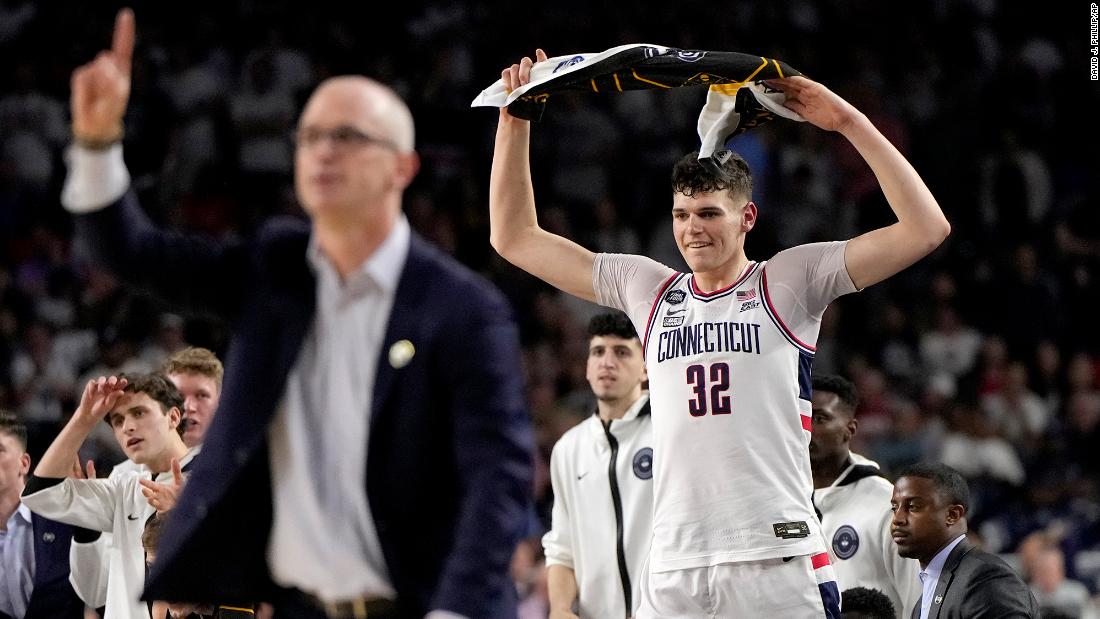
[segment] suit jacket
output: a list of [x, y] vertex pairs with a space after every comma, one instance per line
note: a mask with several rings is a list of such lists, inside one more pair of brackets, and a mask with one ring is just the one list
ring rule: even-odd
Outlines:
[[[405, 616], [420, 616], [432, 609], [450, 610], [473, 618], [515, 617], [515, 590], [507, 571], [513, 551], [525, 528], [532, 477], [533, 439], [522, 390], [518, 336], [508, 303], [493, 286], [413, 234], [381, 349], [371, 409], [366, 492], [391, 579]], [[224, 317], [232, 332], [220, 405], [179, 504], [167, 522], [145, 597], [209, 602], [228, 599], [271, 600], [276, 598], [265, 561], [272, 516], [267, 431], [302, 342], [313, 322], [316, 281], [307, 263], [309, 224], [293, 218], [268, 221], [251, 241], [221, 242], [166, 232], [149, 223], [130, 192], [107, 209], [76, 217], [78, 235], [107, 266], [131, 283], [147, 288], [171, 302]], [[388, 360], [389, 347], [403, 339], [413, 343], [416, 352], [408, 364], [396, 369]]]
[[24, 619], [83, 619], [84, 603], [78, 598], [69, 582], [69, 551], [73, 527], [32, 514], [35, 564], [34, 584]]
[[[1025, 582], [1002, 560], [994, 555], [979, 549], [964, 538], [949, 554], [937, 584], [928, 619], [972, 619], [1013, 617], [1018, 618], [1037, 618], [1041, 616], [1038, 603]], [[912, 619], [919, 619], [921, 603], [912, 610]]]

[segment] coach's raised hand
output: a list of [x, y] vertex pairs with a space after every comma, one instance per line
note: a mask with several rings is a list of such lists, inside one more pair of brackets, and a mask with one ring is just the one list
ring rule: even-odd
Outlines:
[[128, 7], [119, 11], [116, 18], [111, 49], [102, 51], [90, 62], [76, 69], [71, 78], [71, 103], [73, 137], [79, 142], [91, 146], [108, 144], [119, 140], [123, 132], [122, 120], [125, 113], [131, 86], [131, 71], [135, 34], [134, 14]]

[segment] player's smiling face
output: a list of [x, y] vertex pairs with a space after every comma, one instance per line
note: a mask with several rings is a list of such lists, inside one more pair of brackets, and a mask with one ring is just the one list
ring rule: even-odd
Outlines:
[[754, 203], [733, 198], [727, 190], [709, 193], [695, 193], [692, 197], [678, 192], [673, 196], [673, 231], [680, 251], [691, 270], [696, 273], [712, 273], [737, 267], [743, 254], [744, 236], [754, 225], [757, 212]]

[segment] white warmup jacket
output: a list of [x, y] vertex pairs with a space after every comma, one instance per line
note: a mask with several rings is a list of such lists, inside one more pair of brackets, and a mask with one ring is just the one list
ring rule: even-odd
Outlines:
[[581, 619], [614, 619], [632, 616], [639, 605], [641, 572], [649, 552], [652, 533], [653, 485], [653, 450], [648, 394], [643, 394], [622, 418], [605, 424], [596, 413], [565, 433], [552, 450], [551, 477], [555, 497], [552, 515], [552, 529], [543, 537], [547, 566], [562, 565], [574, 570], [578, 588], [577, 610]]
[[828, 551], [840, 590], [858, 587], [878, 589], [889, 597], [900, 619], [907, 618], [921, 596], [922, 586], [918, 576], [920, 568], [917, 560], [900, 558], [890, 533], [892, 483], [881, 476], [876, 463], [853, 453], [852, 463], [831, 486], [814, 490], [814, 502], [822, 516], [822, 529], [828, 543]]
[[[70, 583], [80, 599], [93, 609], [105, 606], [107, 598], [110, 558], [113, 546], [111, 533], [101, 532], [99, 537], [93, 542], [79, 542], [75, 537], [70, 547]], [[113, 479], [134, 474], [140, 474], [142, 467], [130, 460], [125, 460], [113, 467], [108, 478]]]
[[[68, 478], [62, 480], [33, 478], [33, 482], [51, 484], [23, 497], [23, 502], [34, 512], [47, 518], [68, 524], [112, 534], [112, 546], [108, 549], [109, 574], [105, 604], [105, 619], [149, 619], [148, 605], [139, 599], [143, 588], [146, 568], [141, 538], [146, 522], [156, 512], [142, 494], [139, 480], [153, 478], [151, 473], [144, 465], [138, 473], [105, 479], [89, 480]], [[181, 460], [181, 467], [187, 467], [197, 451], [192, 448]], [[172, 481], [171, 471], [157, 475], [155, 481], [166, 484]]]

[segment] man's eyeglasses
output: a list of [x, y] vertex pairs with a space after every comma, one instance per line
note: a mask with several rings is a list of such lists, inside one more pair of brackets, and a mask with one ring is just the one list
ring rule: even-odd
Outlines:
[[331, 141], [334, 149], [344, 151], [348, 151], [369, 145], [374, 144], [396, 151], [398, 146], [393, 142], [387, 139], [375, 137], [365, 133], [353, 127], [344, 125], [329, 129], [323, 129], [310, 127], [298, 129], [293, 135], [294, 144], [299, 148], [312, 148], [317, 146], [327, 139]]

